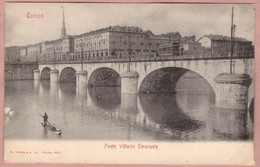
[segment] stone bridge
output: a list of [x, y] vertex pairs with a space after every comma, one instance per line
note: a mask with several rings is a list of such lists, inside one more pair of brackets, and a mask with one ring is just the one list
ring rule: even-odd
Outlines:
[[[185, 73], [189, 71], [196, 73], [205, 79], [211, 86], [215, 93], [216, 97], [216, 106], [233, 109], [243, 109], [248, 107], [248, 99], [250, 102], [254, 95], [254, 58], [235, 58], [233, 64], [233, 74], [230, 78], [228, 74], [230, 71], [230, 63], [229, 59], [209, 59], [187, 60], [150, 61], [120, 62], [86, 62], [82, 63], [78, 62], [70, 63], [53, 63], [39, 64], [39, 69], [34, 70], [34, 80], [47, 79], [54, 83], [61, 82], [76, 82], [78, 87], [91, 86], [117, 86], [121, 85], [121, 93], [172, 93], [175, 91], [175, 87], [180, 77]], [[130, 65], [130, 73], [129, 70], [129, 63]], [[223, 77], [223, 74], [228, 75]]]

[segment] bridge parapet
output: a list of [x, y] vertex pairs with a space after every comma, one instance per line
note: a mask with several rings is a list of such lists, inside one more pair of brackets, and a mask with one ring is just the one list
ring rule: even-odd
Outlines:
[[[205, 55], [203, 54], [189, 54], [177, 55], [179, 56], [168, 54], [166, 54], [162, 56], [158, 55], [131, 55], [130, 59], [131, 59], [132, 62], [147, 61], [168, 61], [177, 60], [175, 61], [182, 60], [204, 60], [225, 59], [230, 59], [230, 57], [226, 55], [212, 54]], [[39, 64], [44, 64], [73, 63], [92, 63], [99, 62], [103, 63], [116, 62], [128, 62], [129, 60], [129, 56], [127, 55], [123, 56], [107, 57], [85, 57], [81, 55], [82, 56], [75, 57], [57, 58], [43, 59], [39, 61]], [[254, 58], [254, 53], [249, 53], [251, 54], [236, 55], [232, 58], [237, 59], [250, 59]]]

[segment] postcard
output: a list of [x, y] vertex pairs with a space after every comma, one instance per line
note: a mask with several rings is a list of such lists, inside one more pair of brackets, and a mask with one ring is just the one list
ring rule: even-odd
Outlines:
[[4, 121], [4, 161], [8, 163], [67, 163], [90, 164], [201, 164], [254, 165], [254, 124], [255, 42], [254, 38], [255, 4], [159, 3], [41, 3], [5, 2], [5, 49]]

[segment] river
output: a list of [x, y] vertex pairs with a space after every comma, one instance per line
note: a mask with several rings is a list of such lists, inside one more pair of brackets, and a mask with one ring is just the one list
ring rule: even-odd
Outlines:
[[[253, 124], [248, 111], [239, 111], [227, 110], [214, 107], [215, 100], [214, 92], [208, 86], [204, 86], [200, 81], [189, 78], [193, 82], [184, 81], [177, 86], [177, 92], [174, 94], [146, 94], [132, 95], [120, 93], [120, 87], [102, 87], [84, 88], [78, 89], [75, 83], [61, 83], [57, 84], [46, 81], [34, 81], [30, 80], [10, 81], [5, 81], [5, 107], [10, 107], [14, 109], [15, 114], [7, 120], [5, 120], [5, 139], [27, 139], [50, 140], [127, 140], [131, 141], [138, 140], [152, 141], [150, 140], [165, 141], [207, 141], [230, 140], [253, 140]], [[48, 115], [48, 120], [54, 127], [62, 129], [62, 135], [58, 136], [50, 131], [47, 131], [41, 126], [42, 116], [46, 112]], [[205, 89], [188, 89], [193, 87], [185, 84], [191, 83]]]

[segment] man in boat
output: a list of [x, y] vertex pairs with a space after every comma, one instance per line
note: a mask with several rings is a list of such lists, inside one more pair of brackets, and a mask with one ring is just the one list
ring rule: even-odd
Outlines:
[[43, 117], [44, 121], [44, 127], [46, 127], [48, 122], [48, 117], [46, 113], [45, 113]]

